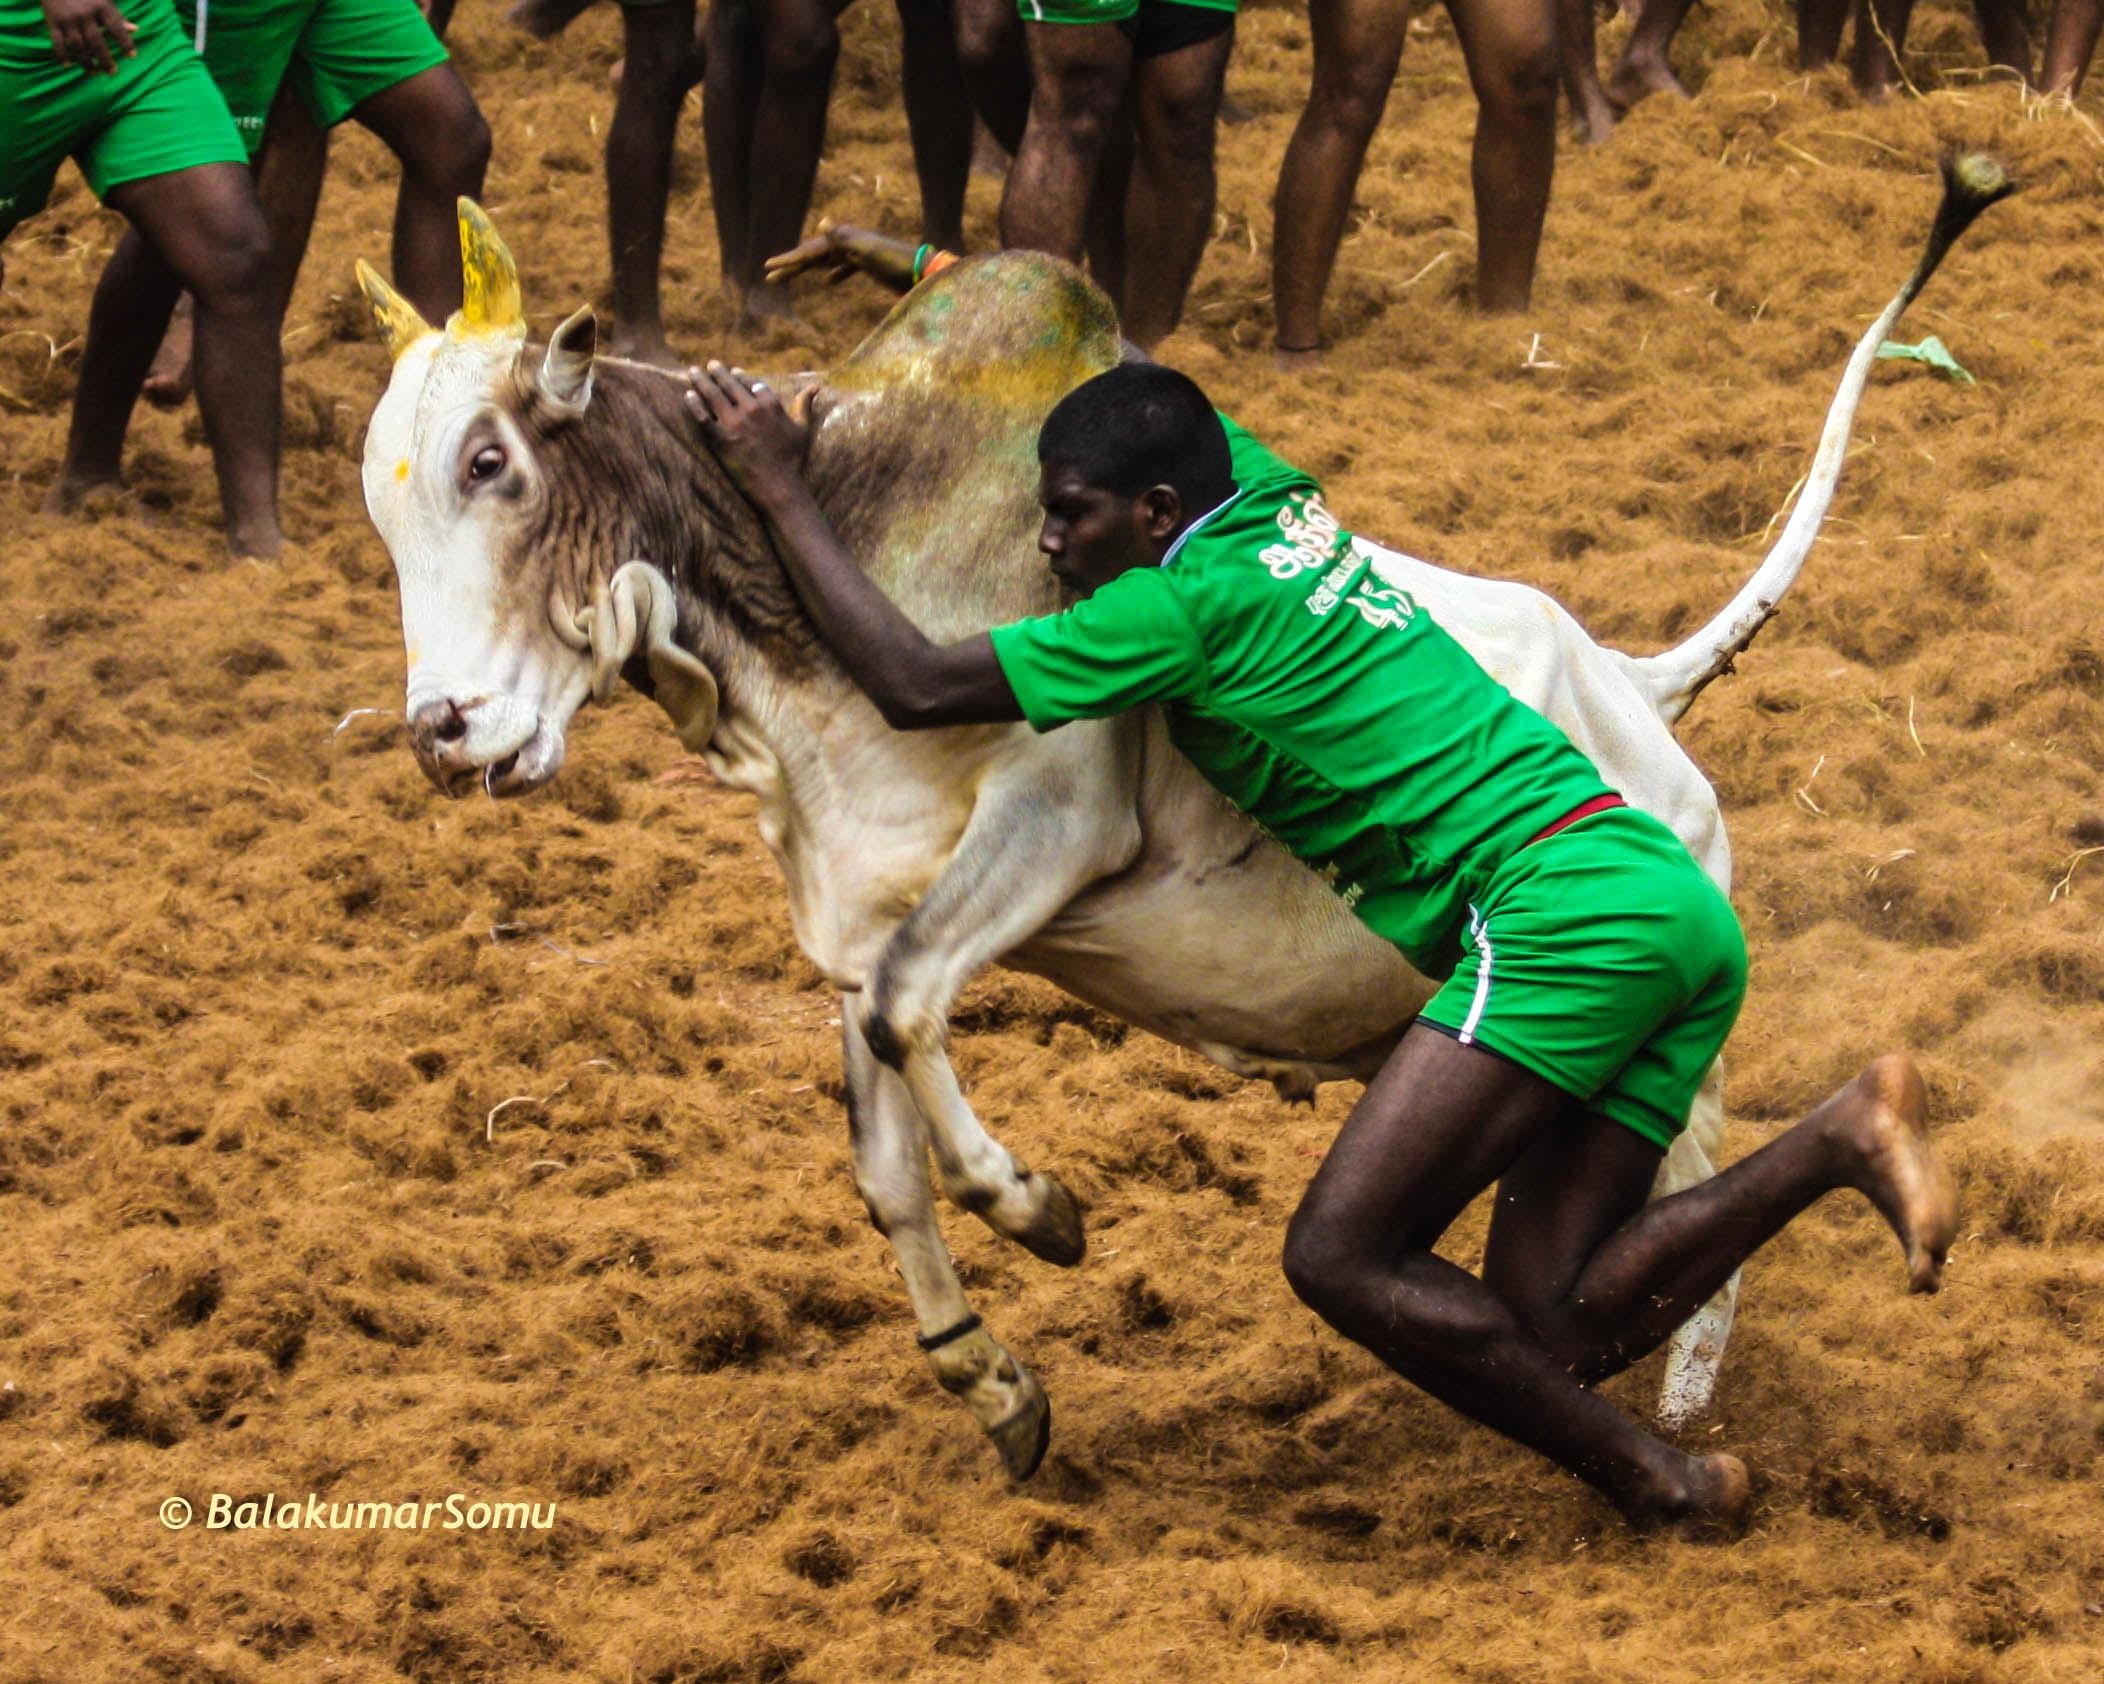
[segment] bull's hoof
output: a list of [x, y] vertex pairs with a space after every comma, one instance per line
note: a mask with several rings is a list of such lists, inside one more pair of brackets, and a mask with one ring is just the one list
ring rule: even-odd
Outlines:
[[1012, 1236], [1037, 1258], [1067, 1268], [1081, 1263], [1085, 1254], [1085, 1236], [1080, 1203], [1058, 1178], [1040, 1170], [1032, 1177], [1045, 1188], [1038, 1210], [1029, 1225]]
[[987, 1430], [999, 1453], [1008, 1476], [1015, 1481], [1026, 1481], [1037, 1471], [1049, 1447], [1051, 1428], [1050, 1401], [1033, 1374], [1019, 1366], [1018, 1406], [1006, 1417]]

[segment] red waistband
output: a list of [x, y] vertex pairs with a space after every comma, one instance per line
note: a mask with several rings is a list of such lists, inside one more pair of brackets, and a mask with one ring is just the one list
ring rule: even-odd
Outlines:
[[1608, 793], [1585, 802], [1551, 823], [1529, 839], [1525, 846], [1531, 846], [1554, 835], [1581, 820], [1598, 813], [1627, 806], [1623, 797], [1615, 793]]

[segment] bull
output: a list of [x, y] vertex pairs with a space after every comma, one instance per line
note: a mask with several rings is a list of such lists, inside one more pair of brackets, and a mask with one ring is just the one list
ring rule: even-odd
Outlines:
[[[820, 647], [755, 513], [699, 439], [666, 372], [601, 354], [588, 307], [529, 344], [515, 262], [481, 210], [461, 202], [464, 306], [438, 330], [361, 263], [358, 275], [395, 362], [363, 450], [366, 507], [397, 568], [407, 655], [407, 720], [418, 763], [443, 792], [520, 796], [557, 775], [575, 712], [627, 682], [653, 698], [725, 785], [757, 796], [759, 832], [784, 872], [797, 942], [839, 992], [853, 1174], [872, 1221], [893, 1246], [935, 1379], [964, 1403], [1016, 1478], [1034, 1471], [1050, 1439], [1047, 1395], [971, 1309], [939, 1232], [927, 1165], [950, 1200], [1045, 1260], [1071, 1266], [1085, 1250], [1080, 1206], [1056, 1175], [1021, 1163], [974, 1116], [946, 1055], [946, 1015], [966, 981], [991, 962], [1043, 976], [1080, 999], [1294, 1097], [1376, 1070], [1435, 987], [1197, 775], [1151, 710], [1040, 736], [1021, 726], [895, 733]], [[858, 348], [824, 375], [781, 381], [810, 420], [808, 481], [851, 551], [926, 633], [944, 641], [1065, 603], [1034, 549], [1037, 431], [1058, 398], [1125, 355], [1111, 303], [1069, 264], [1020, 252], [963, 261], [911, 292]], [[1549, 596], [1520, 584], [1472, 578], [1369, 544], [1378, 570], [1421, 602], [1514, 694], [1557, 723], [1627, 799], [1667, 823], [1726, 890], [1732, 862], [1716, 795], [1670, 731], [1701, 688], [1730, 668], [1797, 577], [1830, 504], [1875, 351], [1966, 225], [2009, 187], [1996, 167], [1974, 159], [1946, 169], [1945, 196], [1922, 261], [1850, 355], [1792, 517], [1750, 581], [1712, 621], [1678, 647], [1643, 658], [1600, 646]], [[1683, 1423], [1707, 1405], [1733, 1317], [1735, 1280], [1671, 1341], [1660, 1413]], [[1661, 1193], [1708, 1177], [1722, 1138], [1721, 1069], [1714, 1069], [1658, 1178]]]

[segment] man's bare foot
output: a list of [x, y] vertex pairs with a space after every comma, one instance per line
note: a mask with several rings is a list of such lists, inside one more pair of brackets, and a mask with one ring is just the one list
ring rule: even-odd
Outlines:
[[165, 411], [179, 408], [190, 396], [194, 317], [192, 298], [185, 292], [178, 300], [166, 333], [141, 387], [141, 396], [150, 404]]
[[[51, 515], [71, 515], [82, 512], [91, 499], [107, 503], [126, 490], [126, 484], [120, 472], [88, 472], [75, 470], [63, 472], [50, 488], [42, 504], [42, 512]], [[111, 495], [99, 497], [103, 492]]]
[[591, 4], [591, 0], [516, 0], [506, 11], [507, 20], [540, 40], [552, 39], [560, 34]]
[[1927, 1097], [1923, 1082], [1911, 1059], [1890, 1053], [1875, 1060], [1834, 1100], [1829, 1128], [1837, 1142], [1854, 1157], [1852, 1180], [1886, 1218], [1905, 1249], [1911, 1292], [1934, 1292], [1939, 1288], [1943, 1267], [1957, 1232], [1957, 1194], [1954, 1180], [1930, 1145], [1926, 1127]]
[[227, 546], [231, 559], [278, 562], [286, 548], [282, 532], [275, 518], [264, 518], [228, 527], [226, 536]]
[[1664, 1482], [1653, 1497], [1625, 1509], [1625, 1518], [1636, 1531], [1669, 1531], [1686, 1541], [1722, 1541], [1736, 1536], [1744, 1525], [1751, 1494], [1748, 1469], [1737, 1456], [1720, 1454], [1689, 1458], [1676, 1477]]
[[1663, 53], [1638, 50], [1634, 39], [1624, 51], [1605, 84], [1606, 99], [1617, 109], [1624, 113], [1651, 93], [1668, 93], [1684, 99], [1690, 97]]

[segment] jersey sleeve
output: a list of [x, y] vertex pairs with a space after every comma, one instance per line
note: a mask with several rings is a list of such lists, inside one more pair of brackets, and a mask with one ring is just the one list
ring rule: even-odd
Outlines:
[[1029, 724], [1041, 732], [1073, 720], [1106, 717], [1150, 702], [1197, 698], [1206, 690], [1207, 666], [1200, 639], [1172, 584], [1158, 571], [1134, 569], [1061, 614], [1026, 619], [991, 630], [994, 652]]

